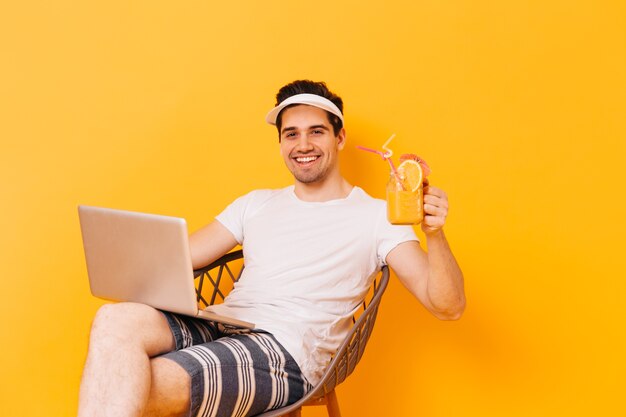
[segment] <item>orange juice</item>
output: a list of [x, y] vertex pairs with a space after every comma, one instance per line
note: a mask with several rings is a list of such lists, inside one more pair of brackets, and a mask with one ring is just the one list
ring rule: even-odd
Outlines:
[[403, 187], [402, 183], [392, 174], [387, 187], [387, 212], [388, 220], [393, 224], [419, 224], [423, 218], [423, 188], [421, 183], [416, 189], [412, 190], [407, 187]]

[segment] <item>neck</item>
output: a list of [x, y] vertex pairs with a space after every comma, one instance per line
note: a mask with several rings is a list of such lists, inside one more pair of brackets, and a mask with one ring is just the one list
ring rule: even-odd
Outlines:
[[341, 177], [339, 179], [331, 182], [315, 183], [310, 183], [308, 184], [297, 181], [295, 183], [294, 191], [296, 195], [300, 200], [308, 202], [323, 202], [333, 200], [346, 198], [351, 192], [353, 187], [347, 180]]

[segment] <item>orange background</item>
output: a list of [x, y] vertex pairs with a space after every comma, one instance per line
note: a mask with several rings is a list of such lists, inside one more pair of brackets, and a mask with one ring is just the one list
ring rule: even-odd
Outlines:
[[[76, 206], [90, 204], [185, 217], [192, 231], [207, 223], [234, 198], [254, 188], [284, 186], [292, 181], [280, 158], [274, 129], [262, 120], [280, 86], [299, 77], [325, 81], [344, 98], [349, 144], [341, 157], [346, 177], [382, 198], [388, 170], [381, 161], [354, 148], [355, 144], [377, 147], [395, 131], [394, 151], [422, 154], [434, 170], [430, 181], [449, 192], [451, 209], [446, 231], [466, 277], [468, 308], [462, 321], [452, 323], [436, 321], [394, 280], [383, 302], [377, 328], [360, 368], [338, 391], [343, 415], [452, 416], [623, 415], [625, 285], [623, 169], [626, 164], [626, 7], [624, 1], [389, 1], [382, 3], [322, 1], [301, 4], [291, 1], [200, 2], [27, 0], [0, 5], [0, 242], [2, 335], [0, 416], [75, 415], [79, 380], [86, 351], [90, 321], [101, 302], [89, 295]], [[323, 415], [318, 410], [305, 412], [305, 416]]]

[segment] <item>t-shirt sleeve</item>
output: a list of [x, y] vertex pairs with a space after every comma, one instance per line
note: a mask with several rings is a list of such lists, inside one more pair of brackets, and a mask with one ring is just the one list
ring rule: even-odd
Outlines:
[[387, 220], [385, 212], [379, 219], [377, 231], [377, 253], [379, 266], [386, 265], [386, 257], [395, 247], [404, 242], [411, 241], [419, 241], [412, 226], [408, 225], [393, 225]]
[[243, 244], [244, 232], [244, 222], [245, 214], [251, 198], [251, 192], [245, 195], [238, 198], [225, 208], [220, 214], [216, 216], [216, 220], [220, 222], [224, 226], [232, 233], [239, 245]]
[[245, 237], [245, 226], [246, 222], [268, 199], [272, 197], [274, 191], [264, 189], [252, 191], [236, 199], [215, 218], [232, 233], [238, 244], [242, 245]]

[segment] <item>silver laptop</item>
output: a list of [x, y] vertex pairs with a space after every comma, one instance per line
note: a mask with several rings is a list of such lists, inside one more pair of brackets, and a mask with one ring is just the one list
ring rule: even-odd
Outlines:
[[172, 217], [81, 205], [78, 209], [91, 292], [96, 297], [116, 301], [127, 301], [141, 303], [163, 310], [213, 321], [228, 325], [247, 328], [254, 328], [254, 324], [206, 311], [199, 308], [196, 296], [186, 223], [184, 219]]

